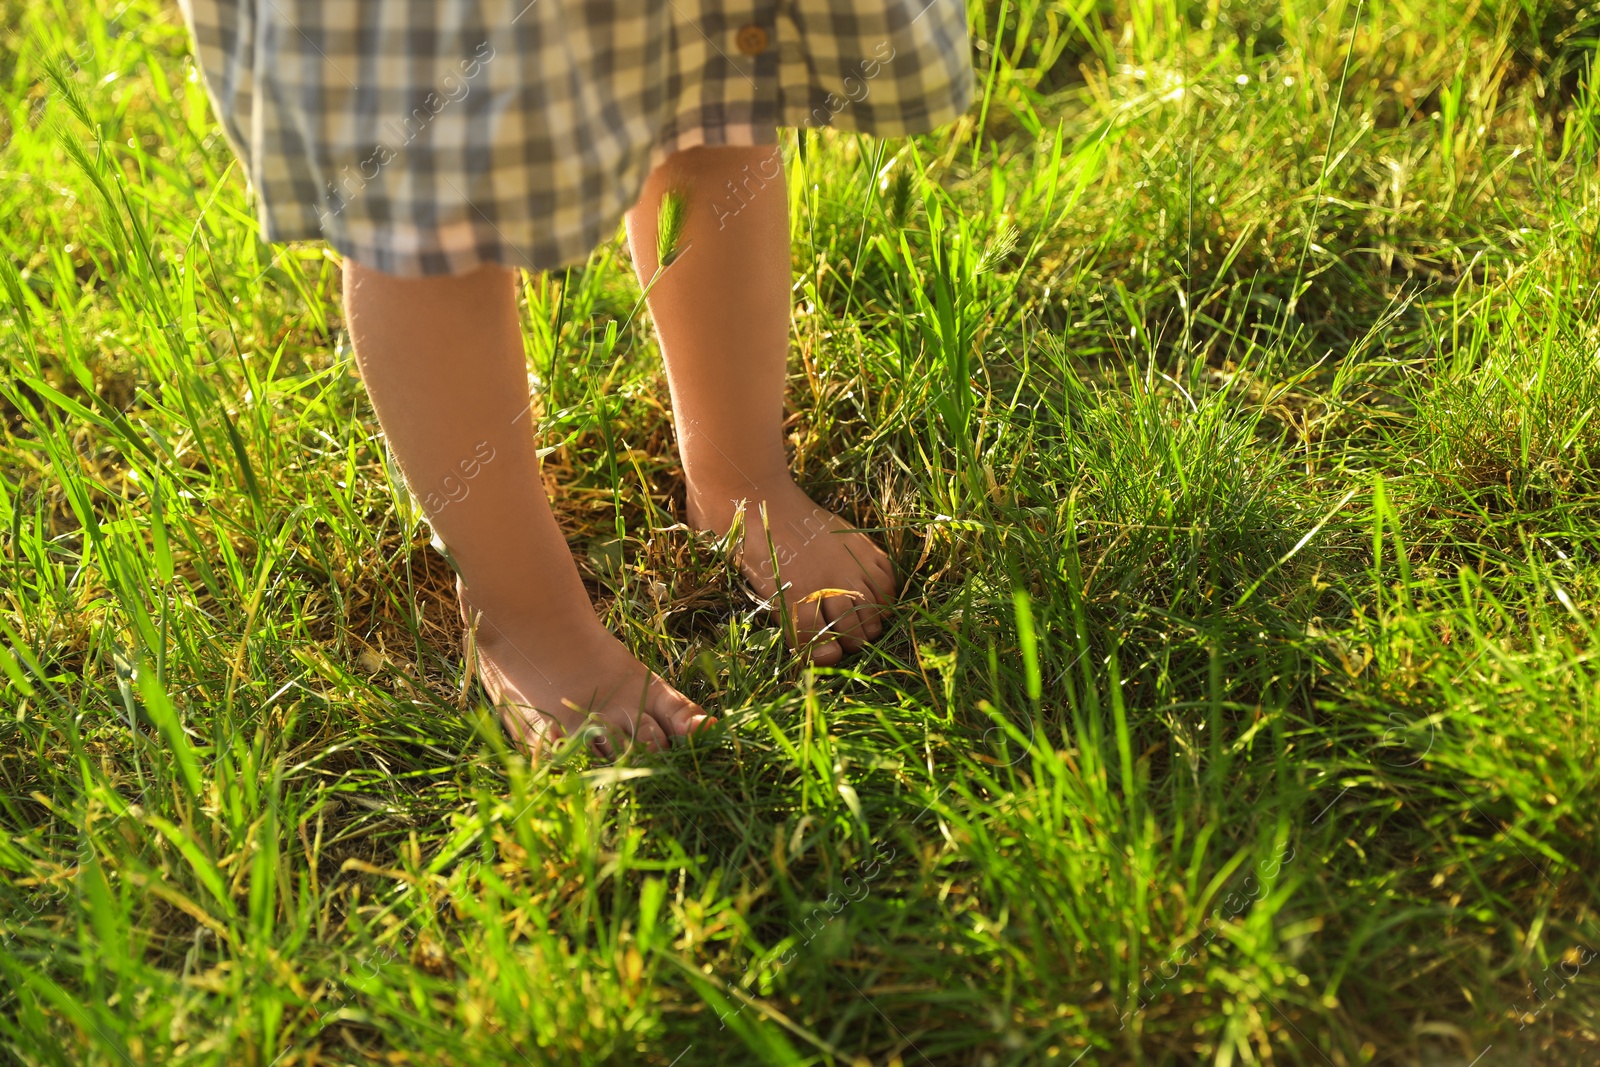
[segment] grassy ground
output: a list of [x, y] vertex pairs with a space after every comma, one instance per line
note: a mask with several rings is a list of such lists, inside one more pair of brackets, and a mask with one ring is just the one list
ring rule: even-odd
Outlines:
[[551, 489], [607, 624], [728, 724], [708, 742], [611, 766], [572, 757], [530, 768], [510, 752], [461, 669], [449, 575], [388, 465], [341, 326], [337, 260], [322, 248], [260, 245], [244, 187], [195, 79], [177, 11], [147, 0], [79, 12], [59, 0], [6, 0], [0, 63], [0, 348], [0, 685], [0, 1056], [28, 1064], [638, 1063], [643, 1064], [1574, 1064], [1600, 1058], [1596, 620], [1600, 597], [1600, 130], [1585, 74], [1596, 43], [1590, 9], [1547, 1], [1009, 0], [972, 13], [984, 98], [955, 128], [905, 144], [811, 135], [791, 160], [796, 284], [791, 439], [803, 484], [887, 540], [908, 584], [891, 633], [843, 670], [805, 670], [785, 651], [717, 544], [686, 531], [664, 386], [647, 321], [627, 321], [638, 295], [617, 243], [567, 274], [525, 280], [526, 338]]

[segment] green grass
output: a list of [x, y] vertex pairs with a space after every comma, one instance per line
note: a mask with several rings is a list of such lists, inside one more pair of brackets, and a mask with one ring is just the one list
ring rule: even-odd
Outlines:
[[887, 541], [907, 584], [885, 640], [839, 670], [804, 669], [740, 583], [724, 546], [686, 531], [664, 380], [619, 241], [569, 273], [525, 279], [526, 342], [555, 500], [603, 617], [639, 655], [723, 718], [714, 738], [661, 756], [525, 765], [462, 676], [450, 574], [394, 477], [350, 360], [331, 252], [258, 243], [244, 183], [207, 108], [175, 9], [146, 0], [82, 11], [52, 0], [7, 0], [0, 47], [0, 417], [0, 1058], [26, 1064], [1268, 1064], [1567, 1065], [1598, 1056], [1600, 599], [1600, 196], [1593, 15], [1568, 2], [1009, 0], [972, 11], [983, 100], [955, 127], [905, 144], [810, 133], [790, 162], [797, 279], [790, 437], [803, 484]]

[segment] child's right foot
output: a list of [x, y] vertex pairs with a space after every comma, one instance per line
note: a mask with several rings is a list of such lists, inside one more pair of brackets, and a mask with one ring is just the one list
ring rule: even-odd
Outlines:
[[590, 731], [595, 748], [603, 755], [615, 756], [634, 743], [653, 751], [714, 721], [698, 706], [644, 666], [584, 605], [587, 613], [555, 612], [550, 616], [503, 628], [472, 608], [458, 582], [463, 618], [470, 629], [477, 623], [473, 642], [477, 673], [509, 732], [520, 746], [536, 757], [556, 738]]

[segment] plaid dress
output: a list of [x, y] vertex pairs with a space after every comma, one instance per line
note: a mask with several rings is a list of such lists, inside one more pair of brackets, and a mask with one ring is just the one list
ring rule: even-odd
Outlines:
[[973, 92], [964, 0], [181, 0], [211, 100], [254, 188], [264, 240], [322, 239], [364, 266], [399, 275], [461, 273], [486, 262], [544, 270], [581, 261], [614, 231], [652, 167], [673, 151], [700, 145], [775, 144], [777, 126], [832, 127], [890, 136], [926, 131], [963, 113]]

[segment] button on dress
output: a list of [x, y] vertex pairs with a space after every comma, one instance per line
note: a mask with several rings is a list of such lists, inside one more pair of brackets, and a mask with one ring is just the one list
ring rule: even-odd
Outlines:
[[778, 127], [832, 127], [890, 137], [928, 131], [962, 114], [974, 91], [963, 0], [181, 0], [209, 95], [253, 188], [265, 241], [322, 240], [366, 267], [399, 275], [459, 274], [486, 262], [542, 270], [578, 263], [613, 233], [652, 168], [672, 152], [700, 145], [775, 144]]

